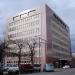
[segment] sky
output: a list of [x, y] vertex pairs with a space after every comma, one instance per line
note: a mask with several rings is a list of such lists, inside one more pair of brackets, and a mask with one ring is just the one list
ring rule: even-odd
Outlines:
[[71, 44], [72, 48], [72, 51], [75, 52], [75, 0], [0, 0], [0, 38], [3, 38], [4, 37], [3, 33], [4, 34], [6, 27], [7, 18], [16, 14], [27, 9], [34, 8], [34, 7], [38, 7], [38, 6], [46, 3], [46, 5], [47, 3], [49, 7], [50, 6], [62, 20], [70, 27], [71, 42], [72, 46]]

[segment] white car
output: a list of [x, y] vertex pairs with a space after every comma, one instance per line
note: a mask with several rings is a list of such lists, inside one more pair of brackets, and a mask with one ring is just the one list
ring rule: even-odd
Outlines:
[[16, 65], [12, 65], [8, 66], [8, 72], [17, 72], [18, 74], [19, 70], [19, 67]]
[[65, 65], [64, 67], [63, 65], [63, 69], [67, 69], [71, 67], [69, 65]]

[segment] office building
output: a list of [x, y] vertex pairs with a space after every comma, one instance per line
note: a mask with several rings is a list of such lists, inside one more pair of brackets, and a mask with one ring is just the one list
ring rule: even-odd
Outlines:
[[[27, 40], [25, 39], [29, 40], [33, 38], [38, 39], [40, 39], [40, 41], [38, 40], [41, 45], [40, 44], [40, 49], [39, 46], [36, 50], [36, 53], [35, 58], [37, 59], [34, 59], [35, 63], [39, 64], [40, 62], [42, 71], [43, 69], [45, 64], [48, 63], [59, 64], [61, 60], [61, 64], [66, 63], [63, 61], [71, 61], [71, 50], [70, 35], [69, 27], [60, 19], [50, 7], [45, 4], [46, 5], [43, 5], [39, 7], [27, 10], [24, 11], [20, 13], [13, 17], [9, 18], [7, 24], [8, 22], [8, 26], [7, 37], [14, 40], [22, 39], [23, 40]], [[6, 57], [6, 64], [9, 64], [10, 59], [7, 59], [11, 57]], [[25, 58], [21, 61], [24, 63], [26, 63], [26, 58], [24, 57]], [[16, 61], [13, 57], [14, 61], [11, 58], [13, 64], [15, 61], [17, 64], [17, 58]], [[26, 49], [23, 50], [24, 52], [28, 50]], [[31, 63], [28, 61], [27, 59], [27, 63]]]

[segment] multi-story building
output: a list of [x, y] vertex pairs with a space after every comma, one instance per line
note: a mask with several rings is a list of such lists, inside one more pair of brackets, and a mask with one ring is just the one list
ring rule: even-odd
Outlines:
[[[36, 38], [40, 39], [40, 42], [38, 43], [41, 43], [40, 48], [37, 48], [37, 50], [36, 57], [37, 57], [35, 61], [36, 63], [40, 63], [41, 65], [41, 67], [42, 71], [44, 66], [47, 62], [48, 63], [58, 64], [60, 61], [64, 63], [62, 60], [66, 61], [70, 61], [71, 59], [71, 52], [70, 37], [69, 27], [57, 16], [53, 10], [46, 5], [42, 5], [41, 7], [34, 8], [29, 10], [25, 10], [25, 11], [20, 13], [15, 16], [8, 19], [8, 28], [7, 37], [8, 37], [14, 40], [19, 39], [25, 40], [28, 39], [28, 40], [35, 37]], [[16, 57], [13, 57], [14, 61], [13, 62], [12, 58], [6, 57], [6, 65], [7, 63], [8, 65], [11, 58], [13, 64], [14, 62], [17, 63]], [[31, 63], [27, 61], [26, 61], [25, 57], [24, 59], [23, 57], [22, 63]], [[27, 49], [24, 49], [24, 53], [26, 50]]]

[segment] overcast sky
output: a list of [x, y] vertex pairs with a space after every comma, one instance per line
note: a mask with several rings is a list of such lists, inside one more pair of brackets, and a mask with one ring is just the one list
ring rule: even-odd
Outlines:
[[7, 18], [16, 14], [27, 9], [31, 8], [36, 7], [45, 3], [49, 5], [58, 15], [59, 16], [60, 16], [63, 21], [70, 27], [71, 38], [72, 44], [72, 50], [75, 51], [75, 0], [0, 0], [0, 37], [3, 37], [3, 33], [6, 27], [5, 28], [6, 24], [6, 20]]

